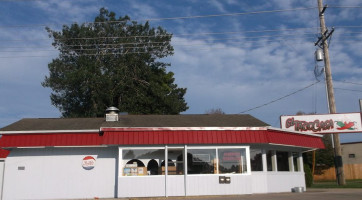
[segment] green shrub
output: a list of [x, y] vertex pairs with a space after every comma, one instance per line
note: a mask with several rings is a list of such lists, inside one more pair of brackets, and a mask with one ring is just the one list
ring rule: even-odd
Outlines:
[[310, 165], [304, 164], [304, 168], [305, 176], [306, 187], [311, 187], [313, 183], [313, 177], [312, 172], [309, 166]]

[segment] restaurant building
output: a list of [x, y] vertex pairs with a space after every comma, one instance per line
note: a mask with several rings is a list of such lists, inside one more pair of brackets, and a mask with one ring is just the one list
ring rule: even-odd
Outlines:
[[147, 197], [172, 196], [227, 195], [262, 193], [289, 192], [296, 187], [305, 187], [302, 153], [319, 148], [325, 148], [320, 135], [293, 132], [271, 127], [267, 124], [249, 115], [118, 115], [112, 107], [104, 118], [91, 118], [23, 119], [1, 129], [0, 147], [11, 151], [5, 160], [2, 187], [2, 199], [53, 199]]

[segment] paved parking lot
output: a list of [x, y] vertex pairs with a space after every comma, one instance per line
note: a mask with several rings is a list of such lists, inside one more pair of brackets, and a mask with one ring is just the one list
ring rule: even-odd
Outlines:
[[184, 199], [197, 200], [240, 200], [295, 200], [362, 200], [362, 189], [308, 189], [308, 191], [303, 193], [286, 193], [264, 194], [241, 195], [233, 196], [208, 196], [186, 197], [171, 197], [165, 198], [167, 197], [153, 198], [125, 198], [123, 199], [136, 200], [153, 200], [151, 199], [158, 200], [180, 200]]

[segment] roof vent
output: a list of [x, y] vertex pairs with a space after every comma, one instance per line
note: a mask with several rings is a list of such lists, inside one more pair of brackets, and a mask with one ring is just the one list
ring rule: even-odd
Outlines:
[[106, 121], [109, 122], [113, 122], [118, 121], [119, 117], [118, 118], [119, 109], [115, 107], [110, 107], [106, 109]]

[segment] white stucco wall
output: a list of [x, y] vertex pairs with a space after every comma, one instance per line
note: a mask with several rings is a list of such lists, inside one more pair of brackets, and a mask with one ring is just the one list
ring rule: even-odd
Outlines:
[[[91, 198], [98, 197], [102, 198], [116, 197], [117, 185], [116, 176], [118, 153], [118, 149], [107, 147], [92, 148], [88, 147], [74, 148], [59, 148], [40, 148], [12, 149], [6, 161], [3, 191], [3, 200], [28, 199], [60, 199]], [[95, 168], [87, 170], [82, 167], [82, 161], [85, 156], [93, 156], [96, 160]]]
[[287, 192], [291, 192], [293, 187], [303, 187], [305, 190], [305, 183], [304, 172], [253, 172], [252, 175], [252, 193], [272, 193]]
[[5, 163], [4, 160], [0, 160], [0, 199], [2, 195], [3, 180], [4, 172]]
[[[102, 198], [125, 197], [179, 196], [210, 195], [223, 195], [282, 192], [290, 192], [293, 187], [305, 187], [304, 176], [304, 172], [269, 172], [265, 171], [257, 172], [252, 172], [245, 174], [232, 174], [186, 175], [170, 175], [146, 176], [132, 177], [122, 176], [118, 169], [124, 164], [118, 162], [119, 157], [122, 157], [118, 147], [82, 147], [66, 148], [56, 147], [54, 148], [42, 148], [12, 149], [8, 157], [5, 162], [5, 171], [3, 187], [3, 200], [30, 199], [92, 199], [96, 197]], [[85, 156], [93, 156], [96, 160], [95, 168], [87, 170], [82, 167], [82, 161]], [[219, 176], [231, 176], [231, 184], [219, 184]], [[262, 163], [266, 163], [266, 158], [264, 154]], [[300, 164], [302, 167], [302, 161], [300, 156]], [[293, 165], [289, 168], [293, 169]]]

